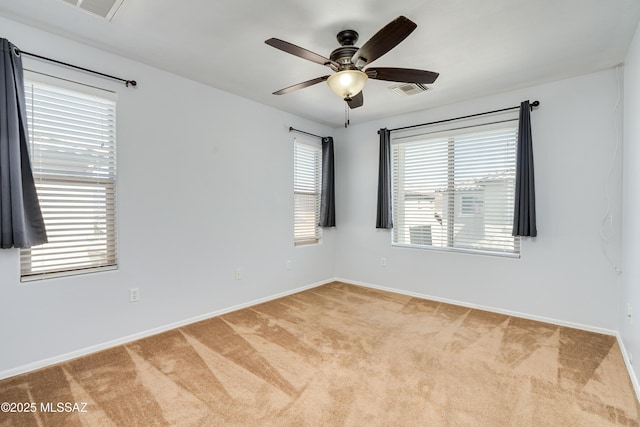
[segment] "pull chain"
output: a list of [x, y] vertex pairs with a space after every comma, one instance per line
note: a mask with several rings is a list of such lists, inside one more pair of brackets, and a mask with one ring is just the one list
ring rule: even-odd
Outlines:
[[345, 100], [345, 120], [344, 127], [347, 128], [350, 123], [349, 116], [349, 111], [348, 104]]

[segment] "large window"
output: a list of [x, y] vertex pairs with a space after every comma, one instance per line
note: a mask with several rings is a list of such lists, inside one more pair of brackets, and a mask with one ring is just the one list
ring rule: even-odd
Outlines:
[[318, 142], [297, 137], [294, 141], [294, 245], [318, 243], [321, 236], [321, 230], [318, 225], [319, 221], [321, 182], [321, 159], [322, 155], [321, 146]]
[[25, 86], [30, 140], [30, 155], [34, 177], [49, 240], [48, 244], [21, 250], [21, 278], [25, 280], [117, 268], [116, 237], [116, 211], [115, 100], [37, 82], [27, 82]]
[[489, 253], [513, 256], [519, 254], [519, 239], [512, 236], [515, 183], [515, 165], [517, 128], [510, 122], [422, 134], [393, 135], [392, 146], [393, 211], [394, 225], [392, 236], [394, 245]]

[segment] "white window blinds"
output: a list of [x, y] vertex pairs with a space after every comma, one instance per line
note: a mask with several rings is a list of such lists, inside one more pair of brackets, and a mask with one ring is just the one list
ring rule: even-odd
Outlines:
[[294, 141], [294, 241], [295, 245], [314, 243], [319, 242], [321, 235], [320, 227], [318, 226], [319, 220], [321, 181], [321, 144], [297, 137]]
[[513, 213], [515, 186], [515, 165], [517, 128], [501, 122], [498, 126], [481, 126], [421, 135], [393, 137], [392, 146], [393, 211], [394, 225], [392, 238], [395, 245], [448, 249], [509, 255], [519, 255], [519, 239], [512, 236]]
[[21, 276], [23, 280], [113, 268], [117, 266], [116, 243], [116, 156], [115, 133], [115, 101], [39, 83], [25, 83], [30, 142], [30, 155], [34, 177], [48, 236], [49, 243], [21, 251]]

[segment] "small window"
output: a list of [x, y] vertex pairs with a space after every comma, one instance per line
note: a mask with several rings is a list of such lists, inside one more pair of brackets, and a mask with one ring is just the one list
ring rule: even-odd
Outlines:
[[319, 223], [321, 181], [321, 144], [317, 142], [297, 137], [294, 141], [294, 245], [300, 245], [318, 243], [321, 237], [321, 231]]
[[64, 88], [36, 82], [27, 82], [25, 86], [30, 140], [30, 156], [34, 178], [48, 236], [49, 243], [21, 251], [21, 277], [23, 281], [48, 277], [83, 273], [117, 268], [116, 233], [116, 168], [115, 101]]
[[392, 234], [392, 244], [396, 245], [487, 253], [511, 256], [519, 254], [519, 238], [511, 236], [512, 230], [515, 186], [516, 128], [500, 124], [482, 125], [425, 134], [395, 135], [392, 144], [393, 213], [394, 227]]

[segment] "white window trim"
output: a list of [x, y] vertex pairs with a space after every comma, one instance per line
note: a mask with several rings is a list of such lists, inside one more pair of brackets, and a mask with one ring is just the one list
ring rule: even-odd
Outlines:
[[[475, 118], [461, 122], [450, 123], [431, 126], [427, 129], [411, 129], [392, 133], [391, 143], [392, 147], [392, 181], [393, 203], [395, 203], [395, 178], [396, 174], [393, 150], [394, 145], [436, 138], [440, 136], [455, 137], [471, 133], [475, 130], [481, 131], [498, 129], [512, 126], [517, 129], [517, 118], [513, 118], [509, 113], [501, 113], [481, 118]], [[485, 249], [449, 246], [437, 246], [396, 242], [396, 232], [394, 223], [394, 228], [391, 233], [391, 246], [396, 247], [410, 248], [422, 250], [432, 250], [442, 252], [474, 254], [512, 258], [520, 258], [521, 246], [519, 237], [514, 237], [515, 252], [496, 251]], [[461, 207], [453, 213], [457, 217], [463, 217]], [[392, 205], [395, 223], [396, 206]], [[509, 122], [516, 122], [510, 126]]]
[[[321, 194], [322, 176], [322, 146], [320, 142], [306, 137], [296, 136], [293, 141], [294, 185], [293, 193], [294, 213], [294, 246], [301, 247], [312, 245], [321, 244], [322, 240], [322, 228], [318, 225], [319, 219]], [[306, 145], [313, 148], [317, 157], [316, 160], [314, 174], [314, 185], [315, 187], [313, 191], [300, 191], [296, 189], [296, 175], [297, 171], [296, 146], [298, 144]], [[298, 213], [296, 205], [296, 195], [316, 195], [314, 218], [314, 235], [306, 235], [301, 238], [297, 238], [295, 229], [296, 225], [296, 216]]]
[[[118, 190], [117, 167], [117, 151], [116, 142], [114, 141], [113, 153], [116, 165], [115, 176], [113, 182], [114, 199], [113, 201], [114, 205], [113, 209], [114, 257], [115, 263], [111, 265], [92, 266], [84, 268], [79, 268], [68, 270], [59, 270], [25, 275], [22, 266], [22, 255], [21, 258], [20, 278], [21, 282], [28, 282], [51, 278], [80, 275], [99, 272], [118, 270], [118, 243], [119, 239], [118, 232], [119, 228], [118, 223]], [[118, 98], [117, 94], [113, 91], [81, 83], [36, 72], [25, 70], [24, 76], [26, 85], [31, 83], [69, 91], [75, 92], [81, 95], [98, 98], [102, 101], [112, 102], [115, 105]], [[113, 131], [115, 136], [116, 130], [116, 125], [114, 121]], [[33, 177], [37, 179], [35, 172]], [[114, 114], [114, 120], [117, 120]]]

